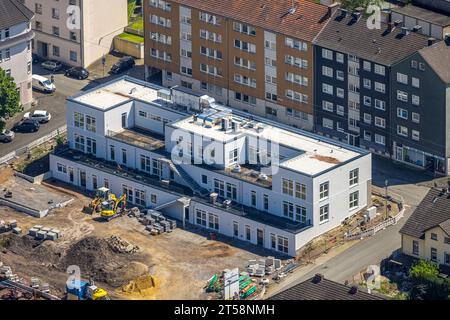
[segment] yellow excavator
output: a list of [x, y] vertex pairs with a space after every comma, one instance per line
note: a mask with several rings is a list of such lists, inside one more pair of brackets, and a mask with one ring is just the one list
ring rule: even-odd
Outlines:
[[[93, 213], [100, 212], [102, 209], [102, 203], [109, 200], [111, 195], [109, 189], [104, 187], [102, 187], [97, 190], [95, 198], [90, 202], [88, 206], [83, 207], [83, 212], [87, 213], [92, 215]], [[115, 194], [114, 197], [115, 199]]]
[[111, 220], [119, 217], [126, 213], [127, 196], [125, 193], [122, 197], [118, 198], [113, 194], [110, 194], [108, 199], [102, 202], [101, 205], [101, 216], [104, 220], [109, 221]]

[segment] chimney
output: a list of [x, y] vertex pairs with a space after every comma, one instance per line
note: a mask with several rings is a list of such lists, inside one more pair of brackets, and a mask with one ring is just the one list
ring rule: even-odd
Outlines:
[[353, 295], [357, 293], [358, 291], [358, 290], [357, 286], [352, 286], [349, 291], [349, 293]]
[[415, 25], [412, 29], [412, 31], [417, 32], [421, 30], [422, 28], [423, 27], [419, 25]]
[[404, 36], [408, 35], [410, 33], [410, 29], [407, 27], [401, 27], [401, 34]]
[[431, 46], [435, 43], [436, 39], [431, 37], [429, 38], [428, 39], [428, 46]]
[[339, 9], [339, 5], [341, 4], [335, 2], [329, 5], [328, 6], [327, 17], [329, 17], [333, 14]]
[[395, 20], [394, 23], [395, 26], [401, 26], [403, 22], [401, 21], [403, 20]]
[[323, 274], [321, 274], [317, 273], [317, 275], [316, 273], [313, 279], [313, 283], [315, 283], [316, 284], [321, 282], [324, 278]]

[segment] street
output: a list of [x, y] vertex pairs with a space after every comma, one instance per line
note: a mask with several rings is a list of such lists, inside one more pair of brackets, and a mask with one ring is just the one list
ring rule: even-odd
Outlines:
[[375, 157], [373, 159], [373, 184], [384, 188], [384, 181], [388, 178], [388, 191], [390, 195], [396, 194], [403, 197], [406, 207], [404, 218], [399, 221], [396, 225], [391, 226], [371, 237], [366, 238], [321, 264], [310, 265], [300, 268], [292, 274], [282, 283], [273, 290], [269, 292], [269, 296], [273, 295], [308, 279], [318, 273], [323, 274], [325, 278], [331, 280], [342, 283], [348, 280], [370, 265], [376, 265], [389, 256], [401, 247], [401, 238], [399, 231], [414, 210], [424, 197], [430, 188], [424, 185], [432, 185], [432, 178], [419, 171], [412, 171], [405, 167], [394, 164], [388, 160]]
[[[140, 79], [144, 79], [144, 72], [143, 61], [136, 61], [137, 66], [128, 72], [115, 75], [108, 75], [111, 66], [120, 58], [112, 55], [108, 55], [106, 60], [105, 71], [105, 77], [103, 77], [103, 67], [100, 62], [96, 63], [89, 68], [90, 74], [89, 78], [85, 80], [79, 80], [71, 78], [65, 76], [63, 70], [53, 75], [56, 87], [56, 92], [52, 94], [46, 94], [33, 90], [33, 95], [37, 102], [37, 105], [33, 107], [28, 111], [39, 110], [43, 110], [51, 112], [52, 118], [50, 122], [42, 125], [37, 133], [17, 133], [13, 142], [9, 143], [0, 143], [0, 158], [13, 151], [23, 148], [35, 140], [48, 134], [65, 125], [66, 121], [65, 109], [66, 99], [80, 91], [84, 91], [92, 88], [101, 83], [109, 81], [127, 74], [133, 77]], [[41, 68], [39, 63], [33, 65], [33, 74], [38, 74], [50, 79], [52, 72]], [[25, 112], [22, 112], [7, 120], [7, 129], [13, 128], [14, 124], [21, 120]]]

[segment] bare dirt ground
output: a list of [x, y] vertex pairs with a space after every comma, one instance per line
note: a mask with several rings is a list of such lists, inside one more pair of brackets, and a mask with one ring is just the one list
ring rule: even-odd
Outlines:
[[[14, 272], [29, 282], [31, 277], [38, 277], [43, 282], [49, 282], [52, 294], [62, 295], [68, 275], [65, 269], [70, 265], [79, 265], [83, 278], [88, 279], [93, 276], [98, 286], [105, 288], [113, 299], [209, 299], [204, 289], [207, 280], [214, 274], [228, 268], [245, 268], [249, 259], [258, 259], [257, 255], [222, 242], [212, 241], [199, 234], [178, 228], [172, 233], [152, 237], [136, 219], [126, 216], [115, 219], [107, 223], [98, 221], [94, 217], [82, 213], [82, 207], [89, 202], [89, 198], [65, 187], [64, 185], [43, 183], [48, 190], [62, 192], [76, 199], [65, 208], [52, 210], [47, 217], [40, 219], [33, 218], [9, 208], [0, 207], [0, 220], [17, 220], [18, 226], [22, 228], [24, 235], [19, 236], [11, 234], [0, 235], [0, 261], [12, 268]], [[61, 230], [63, 235], [56, 241], [37, 241], [26, 234], [29, 228], [37, 224]], [[116, 236], [139, 248], [136, 252], [128, 253], [115, 252], [109, 244], [110, 236]], [[149, 274], [153, 277], [155, 286], [149, 290], [141, 290], [125, 293], [121, 288], [125, 286], [139, 287], [142, 277]], [[0, 178], [5, 175], [0, 171]]]

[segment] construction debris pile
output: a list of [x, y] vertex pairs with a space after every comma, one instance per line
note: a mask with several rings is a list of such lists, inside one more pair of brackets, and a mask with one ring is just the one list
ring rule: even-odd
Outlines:
[[0, 281], [7, 280], [14, 282], [18, 282], [21, 280], [18, 275], [13, 273], [11, 267], [2, 264], [4, 263], [0, 261]]
[[8, 232], [12, 232], [11, 231], [16, 234], [20, 234], [22, 231], [22, 229], [17, 226], [17, 222], [16, 220], [12, 220], [8, 222], [1, 220], [0, 223], [0, 234]]
[[165, 216], [158, 212], [150, 209], [146, 212], [140, 212], [138, 208], [132, 208], [129, 215], [133, 217], [137, 217], [139, 222], [145, 226], [147, 231], [149, 231], [151, 235], [159, 235], [159, 234], [172, 232], [176, 227], [176, 221], [171, 219], [166, 218]]
[[149, 274], [145, 274], [131, 281], [127, 284], [121, 287], [120, 290], [123, 293], [131, 295], [138, 295], [142, 297], [146, 296], [151, 294], [154, 289], [157, 285], [156, 279], [152, 276]]
[[35, 226], [29, 229], [28, 235], [35, 238], [35, 239], [44, 241], [45, 240], [49, 240], [54, 241], [60, 238], [62, 235], [61, 231], [55, 228], [45, 227], [41, 225], [35, 225]]
[[112, 236], [106, 240], [112, 250], [117, 253], [123, 253], [121, 254], [128, 253], [134, 253], [138, 251], [139, 247], [135, 245], [131, 244], [127, 241], [117, 236], [112, 235], [114, 236]]

